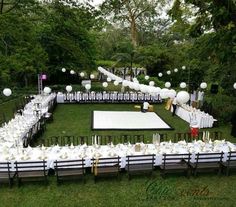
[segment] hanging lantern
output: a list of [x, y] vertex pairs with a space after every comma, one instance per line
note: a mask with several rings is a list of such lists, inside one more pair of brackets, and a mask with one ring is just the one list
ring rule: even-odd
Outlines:
[[155, 84], [155, 82], [154, 81], [150, 81], [149, 84], [150, 86], [154, 86]]
[[108, 83], [107, 82], [103, 82], [102, 84], [104, 88], [108, 87]]
[[181, 91], [177, 93], [177, 97], [175, 98], [177, 98], [177, 102], [181, 104], [187, 103], [189, 101], [190, 97], [188, 92], [184, 91]]
[[43, 90], [45, 94], [50, 94], [51, 92], [51, 88], [47, 87], [43, 87], [45, 88]]
[[207, 83], [203, 82], [200, 84], [200, 88], [204, 89], [207, 88]]
[[186, 88], [186, 86], [187, 86], [185, 82], [181, 82], [180, 84], [180, 88]]
[[72, 90], [72, 86], [70, 85], [69, 85], [67, 87], [66, 85], [66, 90], [69, 94]]
[[165, 85], [166, 88], [170, 88], [171, 87], [171, 83], [170, 82], [166, 82]]
[[6, 96], [10, 96], [12, 93], [11, 89], [7, 88], [6, 87], [3, 91], [3, 94]]
[[145, 80], [149, 80], [149, 76], [147, 74], [145, 77]]

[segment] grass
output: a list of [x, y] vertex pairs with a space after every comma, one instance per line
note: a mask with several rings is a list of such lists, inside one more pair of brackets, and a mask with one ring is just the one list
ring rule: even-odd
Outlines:
[[[91, 118], [93, 110], [130, 111], [134, 111], [134, 104], [63, 104], [59, 104], [54, 112], [54, 122], [47, 125], [47, 129], [42, 138], [47, 138], [51, 136], [76, 135], [85, 135], [92, 136], [93, 134], [100, 135], [110, 135], [133, 134], [144, 134], [150, 141], [154, 133], [167, 133], [170, 138], [172, 138], [176, 132], [189, 132], [189, 124], [178, 117], [177, 116], [173, 117], [169, 111], [165, 110], [163, 104], [158, 104], [154, 105], [154, 109], [157, 114], [161, 117], [171, 126], [176, 130], [145, 130], [141, 131], [139, 130], [135, 131], [123, 130], [91, 130]], [[209, 131], [222, 131], [225, 139], [232, 141], [234, 141], [233, 137], [230, 136], [230, 125], [223, 125], [216, 128], [206, 129]]]
[[[118, 206], [142, 207], [173, 206], [189, 206], [194, 207], [201, 206], [235, 206], [236, 198], [236, 173], [228, 177], [224, 176], [218, 177], [217, 175], [209, 173], [200, 175], [196, 178], [191, 177], [190, 180], [181, 175], [169, 175], [165, 180], [161, 178], [159, 171], [155, 171], [151, 177], [142, 176], [138, 176], [128, 181], [126, 174], [122, 173], [120, 181], [113, 179], [100, 179], [95, 185], [92, 174], [88, 174], [86, 180], [86, 184], [79, 182], [66, 182], [58, 186], [56, 182], [55, 176], [49, 177], [49, 184], [46, 186], [40, 183], [24, 183], [19, 189], [15, 184], [11, 190], [6, 186], [0, 186], [0, 206], [8, 207], [25, 207], [38, 206], [42, 207], [47, 206], [77, 206], [81, 207]], [[91, 131], [91, 114], [93, 110], [127, 110], [134, 111], [133, 104], [92, 104], [76, 105], [69, 104], [67, 105], [58, 105], [54, 113], [54, 119], [53, 123], [47, 125], [47, 130], [42, 137], [48, 137], [54, 135], [77, 135], [108, 134], [116, 135], [124, 133], [129, 133], [136, 134], [141, 133], [148, 137], [155, 133], [167, 132], [171, 136], [176, 132], [185, 132], [189, 129], [188, 124], [177, 117], [172, 117], [170, 112], [166, 111], [163, 105], [155, 105], [153, 109], [168, 123], [176, 129], [172, 131]], [[233, 139], [230, 135], [230, 126], [225, 126], [209, 129], [215, 131], [219, 130], [223, 132], [226, 139], [233, 141]], [[11, 105], [7, 103], [4, 108], [5, 112]]]

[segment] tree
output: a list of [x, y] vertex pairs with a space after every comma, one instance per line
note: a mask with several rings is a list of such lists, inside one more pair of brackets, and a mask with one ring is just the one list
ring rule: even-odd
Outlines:
[[86, 8], [77, 6], [72, 8], [63, 4], [58, 1], [48, 5], [48, 17], [42, 29], [41, 34], [41, 42], [48, 54], [49, 60], [47, 64], [53, 74], [55, 69], [63, 67], [72, 68], [76, 70], [80, 68], [88, 71], [94, 69], [95, 65], [95, 56], [94, 41], [89, 29], [92, 26], [89, 20], [88, 10]]
[[192, 15], [194, 18], [191, 23], [191, 26], [189, 30], [189, 35], [195, 39], [192, 49], [195, 52], [191, 54], [200, 54], [197, 58], [203, 61], [208, 61], [210, 66], [211, 66], [208, 70], [209, 80], [213, 81], [219, 80], [219, 83], [226, 88], [233, 90], [232, 85], [235, 80], [236, 76], [235, 70], [232, 69], [236, 67], [235, 59], [236, 57], [236, 15], [236, 1], [234, 0], [223, 1], [217, 0], [211, 0], [207, 1], [201, 0], [176, 0], [173, 7], [171, 11], [172, 17], [176, 19], [181, 19], [184, 14], [183, 10], [184, 6], [189, 5], [192, 9]]
[[131, 41], [135, 48], [138, 44], [138, 38], [137, 33], [138, 21], [140, 21], [145, 17], [149, 16], [155, 13], [156, 13], [157, 1], [153, 0], [105, 0], [101, 7], [102, 11], [106, 13], [106, 14], [110, 14], [112, 12], [114, 16], [113, 19], [115, 22], [119, 21], [123, 23], [124, 25], [127, 23], [129, 24]]

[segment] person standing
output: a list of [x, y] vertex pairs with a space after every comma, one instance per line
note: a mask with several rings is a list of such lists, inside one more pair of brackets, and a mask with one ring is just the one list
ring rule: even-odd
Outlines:
[[173, 112], [172, 111], [172, 116], [175, 116], [176, 111], [177, 107], [177, 98], [175, 97], [172, 102]]
[[142, 112], [144, 112], [144, 113], [148, 111], [149, 103], [148, 102], [144, 102], [143, 105]]

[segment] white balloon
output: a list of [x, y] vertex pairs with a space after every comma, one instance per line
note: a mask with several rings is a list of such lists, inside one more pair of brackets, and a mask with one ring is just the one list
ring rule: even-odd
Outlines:
[[169, 90], [168, 96], [173, 99], [176, 95], [176, 91], [174, 89], [170, 89], [172, 90]]
[[177, 93], [177, 97], [176, 98], [178, 103], [183, 104], [188, 102], [190, 98], [190, 96], [188, 92], [184, 91], [181, 91]]
[[124, 87], [128, 86], [128, 82], [129, 83], [127, 80], [123, 80], [122, 84]]
[[82, 77], [86, 76], [85, 75], [84, 72], [81, 72], [80, 75]]
[[236, 88], [236, 84], [235, 82], [233, 86], [234, 88], [235, 90]]
[[158, 73], [158, 76], [161, 77], [164, 75], [162, 73]]
[[200, 88], [204, 89], [207, 88], [207, 83], [203, 82], [200, 84]]
[[147, 74], [145, 77], [145, 80], [149, 80], [149, 76]]
[[94, 79], [95, 77], [95, 75], [94, 74], [90, 74], [90, 79]]
[[102, 84], [105, 89], [108, 85], [108, 83], [107, 82], [103, 82], [103, 84]]
[[75, 74], [75, 71], [73, 70], [71, 70], [70, 73], [70, 74], [74, 75], [72, 74]]
[[119, 84], [119, 83], [116, 79], [114, 82], [115, 87], [116, 86], [120, 85]]
[[64, 68], [62, 68], [62, 72], [66, 72], [66, 69]]
[[171, 87], [171, 83], [170, 82], [166, 82], [165, 85], [166, 88], [170, 88]]
[[154, 89], [154, 93], [155, 93], [159, 94], [161, 90], [161, 88], [159, 87], [155, 87]]
[[7, 88], [6, 87], [3, 91], [3, 94], [6, 96], [10, 96], [12, 93], [11, 89]]
[[136, 91], [140, 90], [140, 85], [137, 83], [135, 83], [134, 88]]
[[107, 77], [107, 82], [111, 82], [112, 79], [109, 77]]
[[72, 86], [70, 85], [69, 85], [67, 87], [66, 85], [66, 90], [69, 94], [72, 90]]
[[45, 94], [50, 94], [51, 92], [51, 88], [47, 87], [43, 87], [45, 88], [43, 90]]
[[89, 90], [91, 89], [91, 84], [86, 84], [85, 87], [88, 91]]
[[150, 81], [149, 84], [150, 86], [154, 86], [155, 84], [155, 82], [154, 81]]
[[163, 99], [167, 99], [169, 96], [169, 90], [166, 88], [164, 88], [160, 90], [160, 97]]
[[185, 82], [181, 82], [180, 84], [180, 88], [186, 88], [186, 83]]
[[166, 72], [169, 76], [171, 73], [171, 71], [169, 70]]
[[178, 69], [176, 68], [175, 67], [174, 72], [178, 72]]
[[186, 66], [182, 66], [182, 70], [185, 70], [186, 68]]

